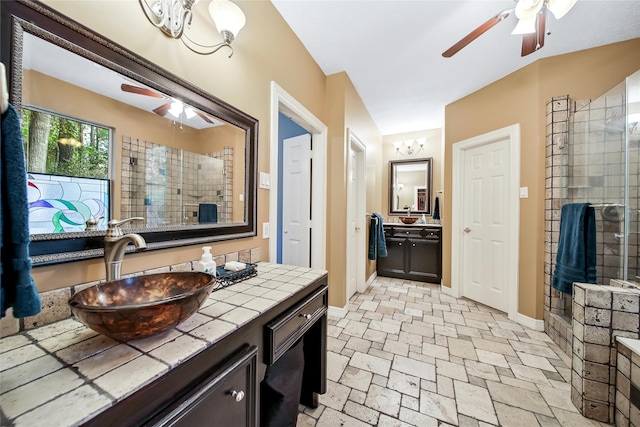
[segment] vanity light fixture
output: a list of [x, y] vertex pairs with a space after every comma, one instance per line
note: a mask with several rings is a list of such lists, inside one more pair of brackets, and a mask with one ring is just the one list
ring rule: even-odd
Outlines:
[[204, 55], [212, 54], [224, 47], [228, 47], [231, 51], [229, 58], [233, 55], [234, 51], [231, 44], [246, 22], [246, 18], [240, 7], [228, 0], [213, 0], [209, 3], [208, 10], [216, 28], [223, 40], [220, 44], [208, 45], [200, 44], [189, 37], [189, 31], [192, 21], [194, 8], [199, 0], [139, 0], [142, 8], [150, 22], [170, 37], [182, 40], [185, 45], [194, 52]]
[[422, 137], [415, 140], [399, 141], [394, 143], [396, 153], [403, 156], [409, 156], [420, 153], [424, 148], [426, 142], [426, 138]]

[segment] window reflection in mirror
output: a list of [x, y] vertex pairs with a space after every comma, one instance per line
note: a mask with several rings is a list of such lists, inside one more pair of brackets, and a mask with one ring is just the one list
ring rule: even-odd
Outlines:
[[24, 149], [28, 174], [27, 194], [29, 206], [29, 228], [31, 234], [55, 233], [85, 231], [86, 221], [92, 219], [98, 221], [97, 229], [106, 229], [106, 225], [110, 218], [109, 153], [112, 130], [104, 126], [25, 107], [21, 111]]
[[395, 214], [404, 215], [409, 212], [414, 213], [431, 215], [432, 201], [432, 158], [425, 159], [405, 160], [390, 161], [389, 184], [389, 206], [390, 214]]

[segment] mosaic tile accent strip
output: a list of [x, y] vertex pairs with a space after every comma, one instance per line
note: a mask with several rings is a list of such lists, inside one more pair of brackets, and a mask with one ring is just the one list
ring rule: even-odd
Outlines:
[[[40, 297], [42, 302], [42, 311], [37, 315], [21, 319], [17, 319], [12, 316], [12, 310], [8, 310], [5, 317], [0, 320], [0, 338], [32, 329], [65, 319], [72, 317], [71, 311], [68, 305], [69, 298], [81, 290], [101, 282], [99, 281], [94, 281], [73, 286], [40, 293]], [[260, 248], [253, 248], [237, 252], [215, 256], [216, 265], [223, 265], [226, 260], [240, 260], [244, 262], [257, 263], [261, 261], [261, 252]], [[134, 276], [138, 275], [172, 271], [192, 271], [192, 262], [186, 262], [133, 273], [128, 276]]]

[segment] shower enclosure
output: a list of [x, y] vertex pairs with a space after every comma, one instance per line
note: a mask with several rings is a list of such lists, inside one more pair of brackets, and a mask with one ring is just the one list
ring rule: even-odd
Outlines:
[[546, 251], [545, 268], [545, 329], [562, 348], [571, 348], [571, 332], [570, 328], [572, 296], [561, 293], [550, 287], [557, 251], [561, 208], [565, 203], [590, 202], [596, 211], [597, 284], [608, 285], [613, 278], [640, 285], [639, 254], [638, 247], [640, 227], [640, 196], [638, 191], [640, 166], [640, 70], [596, 99], [575, 101], [566, 96], [555, 98], [547, 104], [547, 154], [545, 236]]

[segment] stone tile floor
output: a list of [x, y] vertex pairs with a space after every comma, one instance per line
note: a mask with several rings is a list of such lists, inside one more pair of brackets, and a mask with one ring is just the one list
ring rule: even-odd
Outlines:
[[298, 426], [354, 427], [371, 425], [384, 426], [489, 426], [494, 425], [524, 427], [533, 426], [607, 426], [581, 416], [570, 401], [570, 360], [546, 334], [529, 329], [507, 319], [506, 314], [466, 299], [456, 299], [440, 292], [439, 286], [397, 279], [378, 277], [365, 293], [352, 296], [345, 319], [330, 317], [328, 321], [328, 380], [327, 393], [320, 396], [318, 409], [300, 407]]

